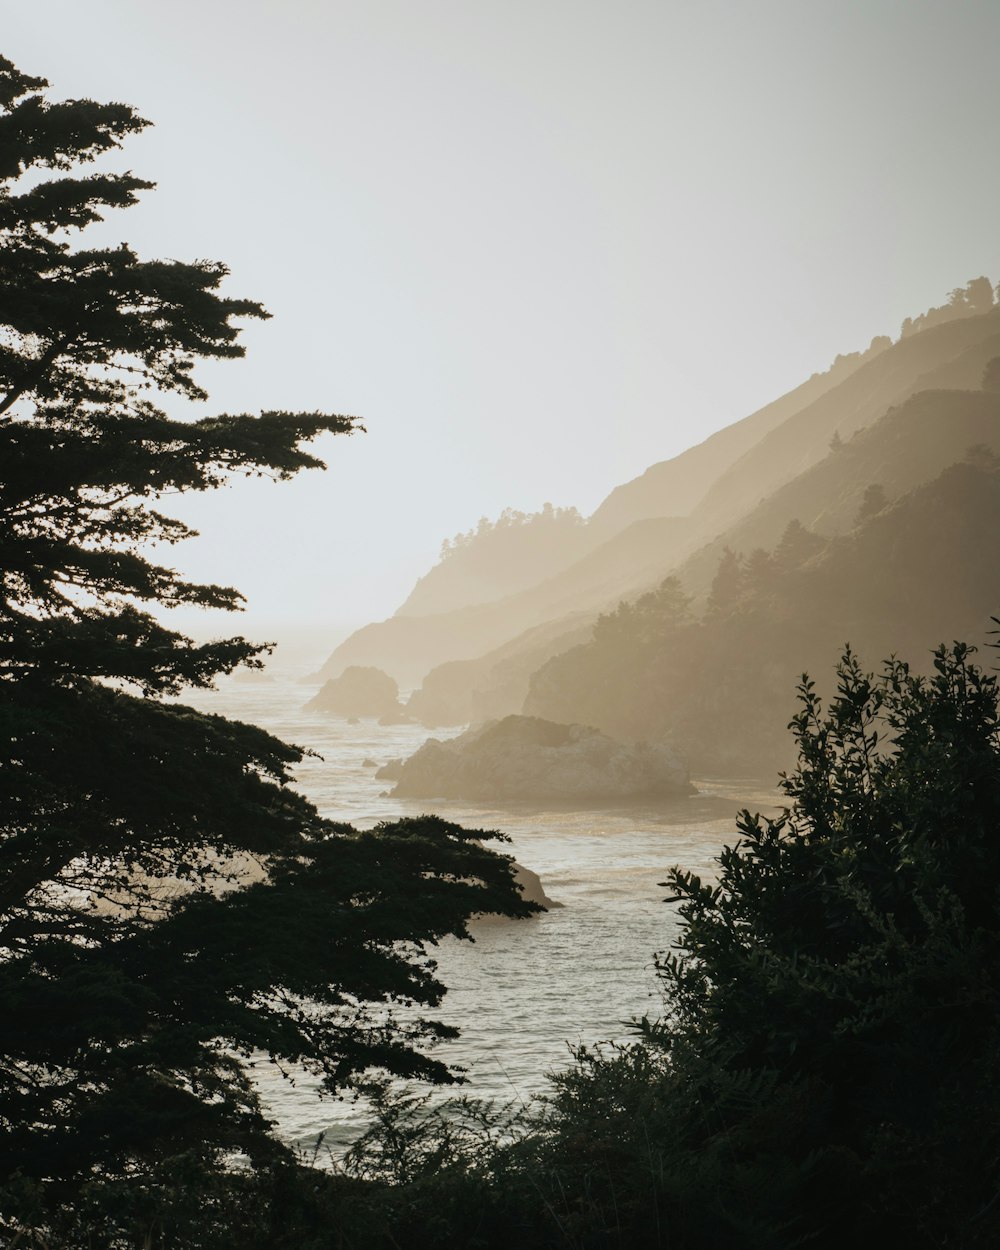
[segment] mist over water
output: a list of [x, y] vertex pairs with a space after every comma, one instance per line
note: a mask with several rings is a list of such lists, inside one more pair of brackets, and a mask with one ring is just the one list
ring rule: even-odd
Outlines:
[[[510, 836], [509, 850], [520, 863], [540, 874], [547, 896], [564, 905], [527, 921], [485, 921], [475, 924], [475, 944], [446, 939], [435, 954], [447, 993], [437, 1015], [461, 1029], [462, 1037], [439, 1048], [438, 1056], [467, 1071], [465, 1085], [440, 1089], [434, 1098], [460, 1095], [526, 1102], [546, 1089], [546, 1073], [568, 1065], [571, 1046], [629, 1039], [629, 1021], [645, 1015], [656, 1018], [663, 1009], [653, 965], [653, 952], [666, 949], [677, 934], [674, 909], [663, 903], [665, 871], [675, 863], [709, 876], [719, 847], [735, 838], [734, 814], [742, 807], [770, 811], [778, 804], [778, 794], [758, 781], [696, 781], [699, 794], [647, 806], [587, 811], [566, 806], [501, 808], [464, 802], [393, 799], [365, 762], [409, 756], [431, 735], [420, 725], [381, 726], [368, 719], [355, 724], [303, 709], [313, 690], [285, 678], [261, 683], [225, 681], [219, 690], [186, 698], [201, 709], [257, 724], [323, 757], [307, 757], [297, 771], [298, 785], [328, 818], [348, 821], [360, 828], [428, 810], [472, 828], [500, 829]], [[301, 1073], [288, 1080], [262, 1059], [254, 1074], [284, 1137], [308, 1151], [323, 1133], [323, 1149], [341, 1154], [367, 1124], [364, 1103], [318, 1098], [315, 1079]], [[434, 731], [439, 739], [456, 735], [456, 729]]]

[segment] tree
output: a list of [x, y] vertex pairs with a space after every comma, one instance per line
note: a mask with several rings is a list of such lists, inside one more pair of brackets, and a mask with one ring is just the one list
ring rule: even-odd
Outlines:
[[984, 368], [981, 385], [983, 390], [994, 392], [1000, 392], [1000, 355], [990, 359]]
[[631, 653], [641, 649], [660, 648], [672, 633], [691, 621], [691, 597], [685, 593], [678, 577], [672, 576], [662, 580], [655, 589], [644, 593], [633, 600], [621, 600], [614, 611], [599, 616], [593, 628], [593, 641], [600, 646], [609, 649], [624, 647]]
[[786, 571], [797, 568], [823, 550], [826, 544], [823, 538], [807, 528], [797, 518], [788, 522], [774, 551], [774, 560], [777, 567]]
[[126, 244], [105, 250], [75, 245], [81, 231], [153, 185], [128, 173], [86, 172], [84, 167], [148, 124], [126, 105], [47, 99], [44, 82], [0, 61], [0, 588], [0, 961], [0, 1175], [17, 1178], [0, 1191], [0, 1221], [42, 1228], [100, 1186], [135, 1186], [184, 1160], [196, 1183], [223, 1172], [234, 1153], [259, 1170], [288, 1157], [256, 1101], [246, 1064], [253, 1051], [308, 1068], [332, 1091], [369, 1066], [441, 1081], [453, 1075], [425, 1046], [454, 1031], [414, 1013], [395, 1021], [392, 1004], [434, 1005], [443, 993], [427, 948], [449, 932], [465, 938], [472, 913], [530, 914], [513, 883], [510, 861], [482, 847], [483, 834], [429, 816], [383, 825], [367, 834], [325, 819], [287, 784], [301, 752], [254, 727], [199, 713], [163, 698], [257, 659], [264, 648], [237, 637], [200, 646], [156, 619], [151, 609], [187, 604], [235, 609], [241, 596], [224, 586], [192, 584], [149, 558], [149, 542], [177, 543], [191, 532], [156, 509], [163, 494], [218, 487], [234, 473], [289, 476], [323, 463], [304, 446], [318, 435], [358, 429], [350, 416], [283, 412], [177, 420], [158, 406], [161, 394], [204, 399], [192, 369], [200, 358], [242, 356], [236, 321], [267, 315], [259, 304], [219, 293], [227, 271], [220, 263], [143, 261]]
[[744, 574], [747, 588], [754, 594], [758, 594], [769, 589], [773, 583], [775, 571], [775, 560], [771, 553], [762, 548], [755, 548], [746, 559]]
[[964, 287], [957, 288], [949, 293], [949, 306], [965, 309], [974, 314], [980, 314], [990, 311], [994, 304], [994, 296], [992, 283], [988, 277], [982, 276], [969, 280]]
[[745, 570], [742, 555], [737, 555], [727, 546], [723, 551], [711, 586], [706, 608], [706, 616], [711, 617], [726, 616], [736, 608], [746, 589]]
[[868, 486], [865, 490], [858, 508], [855, 519], [855, 524], [860, 525], [886, 508], [888, 502], [884, 487], [877, 483]]
[[[810, 680], [800, 686], [801, 710], [791, 723], [799, 749], [799, 768], [782, 782], [791, 806], [777, 819], [741, 814], [738, 843], [722, 853], [717, 882], [675, 869], [669, 883], [685, 924], [677, 948], [659, 961], [673, 1018], [647, 1032], [671, 1054], [670, 1089], [698, 1088], [701, 1125], [726, 1127], [694, 1142], [695, 1151], [723, 1150], [735, 1169], [740, 1150], [750, 1149], [774, 1176], [786, 1172], [778, 1187], [761, 1195], [787, 1244], [839, 1245], [849, 1235], [871, 1245], [981, 1246], [996, 1245], [1000, 1103], [996, 1064], [1000, 1048], [1000, 726], [997, 679], [974, 665], [971, 647], [938, 648], [932, 678], [916, 677], [901, 660], [887, 661], [879, 677], [866, 674], [849, 651], [838, 668], [838, 692], [825, 713]], [[791, 1159], [803, 1161], [790, 1190]]]

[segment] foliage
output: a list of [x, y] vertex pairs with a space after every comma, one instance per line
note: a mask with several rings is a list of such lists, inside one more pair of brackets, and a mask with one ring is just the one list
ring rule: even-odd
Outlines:
[[528, 529], [536, 535], [541, 531], [550, 531], [553, 527], [572, 530], [583, 525], [583, 519], [575, 507], [555, 507], [547, 501], [539, 512], [528, 513], [512, 508], [504, 509], [494, 522], [483, 516], [475, 527], [443, 541], [440, 554], [442, 560], [455, 556], [473, 546], [491, 542], [503, 542], [504, 531]]
[[192, 372], [200, 358], [241, 356], [236, 320], [266, 315], [257, 303], [219, 294], [226, 268], [214, 262], [143, 261], [129, 248], [76, 247], [79, 232], [151, 185], [129, 174], [81, 171], [147, 124], [125, 105], [46, 99], [46, 83], [0, 61], [0, 461], [0, 715], [5, 745], [0, 761], [0, 1172], [0, 1220], [7, 1233], [52, 1238], [73, 1211], [104, 1210], [114, 1245], [112, 1200], [138, 1210], [182, 1174], [206, 1192], [238, 1157], [252, 1173], [289, 1161], [258, 1104], [248, 1072], [253, 1053], [306, 1068], [331, 1092], [368, 1066], [440, 1081], [453, 1076], [425, 1047], [453, 1031], [414, 1013], [394, 1020], [392, 1004], [434, 1006], [444, 992], [427, 949], [447, 934], [466, 937], [473, 912], [530, 913], [513, 885], [510, 861], [483, 848], [481, 839], [499, 836], [424, 816], [362, 833], [322, 818], [288, 783], [302, 752], [253, 727], [202, 714], [163, 698], [255, 660], [263, 648], [238, 638], [199, 645], [159, 621], [151, 609], [187, 604], [233, 609], [241, 596], [226, 587], [192, 584], [149, 558], [150, 543], [175, 543], [190, 531], [156, 509], [162, 495], [221, 486], [234, 472], [284, 477], [323, 463], [303, 446], [321, 434], [358, 428], [349, 416], [284, 412], [179, 420], [165, 415], [159, 397], [204, 398]]
[[874, 358], [892, 346], [893, 341], [890, 335], [881, 335], [873, 337], [867, 349], [849, 353], [841, 353], [836, 356], [830, 367], [829, 373], [839, 374], [845, 372], [848, 368], [852, 370]]
[[[723, 852], [717, 883], [675, 869], [669, 880], [684, 919], [681, 947], [660, 962], [673, 1019], [648, 1031], [673, 1052], [676, 1072], [690, 1060], [731, 1076], [756, 1072], [775, 1082], [779, 1100], [801, 1099], [793, 1140], [814, 1171], [840, 1183], [819, 1201], [808, 1186], [789, 1209], [789, 1220], [820, 1245], [856, 1236], [873, 1245], [895, 1238], [926, 1246], [993, 1244], [1000, 1228], [996, 1209], [1000, 1112], [995, 1065], [1000, 1049], [1000, 846], [995, 833], [1000, 815], [1000, 742], [996, 679], [975, 666], [969, 646], [959, 644], [936, 651], [933, 677], [918, 677], [901, 660], [888, 661], [877, 679], [865, 673], [849, 651], [839, 667], [837, 694], [825, 714], [809, 680], [800, 687], [801, 710], [792, 722], [800, 765], [782, 784], [793, 806], [776, 820], [742, 813], [739, 844]], [[750, 1125], [765, 1109], [758, 1103], [742, 1118]], [[721, 1106], [720, 1124], [733, 1112]]]
[[[929, 638], [960, 637], [983, 627], [999, 590], [995, 572], [1000, 554], [1000, 475], [992, 452], [971, 453], [933, 480], [856, 519], [853, 530], [827, 539], [792, 521], [771, 553], [758, 548], [747, 556], [724, 549], [706, 603], [685, 622], [671, 613], [636, 616], [629, 607], [609, 615], [616, 625], [613, 645], [606, 625], [604, 643], [595, 628], [592, 639], [551, 658], [532, 675], [524, 713], [548, 719], [591, 724], [617, 739], [669, 740], [688, 763], [694, 775], [770, 775], [794, 761], [788, 737], [785, 693], [805, 668], [828, 681], [831, 657], [849, 636], [868, 653], [917, 652]], [[854, 498], [874, 504], [879, 498], [856, 483]]]
[[865, 491], [856, 514], [856, 524], [861, 524], [869, 518], [882, 511], [889, 504], [883, 485], [876, 483], [868, 486]]
[[614, 611], [600, 616], [594, 626], [593, 637], [597, 644], [613, 646], [625, 640], [631, 645], [654, 639], [659, 642], [664, 631], [687, 624], [691, 618], [691, 600], [676, 577], [667, 577], [653, 590], [645, 593], [630, 601], [622, 601]]
[[986, 314], [994, 308], [994, 290], [989, 278], [981, 276], [969, 280], [964, 287], [955, 288], [949, 294], [948, 302], [944, 305], [932, 308], [914, 318], [905, 318], [901, 328], [901, 338], [905, 338], [936, 325], [965, 316]]

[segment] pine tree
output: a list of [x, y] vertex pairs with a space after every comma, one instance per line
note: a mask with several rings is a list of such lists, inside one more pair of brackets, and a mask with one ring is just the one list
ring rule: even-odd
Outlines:
[[287, 1156], [256, 1101], [246, 1066], [252, 1051], [305, 1066], [331, 1091], [368, 1066], [443, 1081], [452, 1074], [424, 1045], [454, 1031], [412, 1014], [394, 1023], [391, 1004], [434, 1005], [444, 992], [426, 948], [448, 933], [465, 936], [473, 912], [529, 913], [512, 882], [510, 861], [482, 847], [483, 835], [428, 816], [361, 832], [325, 819], [286, 783], [302, 752], [253, 727], [202, 714], [163, 698], [257, 660], [262, 648], [240, 638], [199, 645], [156, 619], [153, 609], [187, 604], [234, 609], [241, 596], [224, 586], [193, 584], [149, 558], [148, 543], [181, 541], [190, 531], [157, 509], [161, 495], [215, 488], [237, 473], [283, 478], [323, 463], [304, 446], [322, 433], [351, 433], [355, 419], [328, 414], [278, 412], [181, 420], [165, 415], [161, 395], [204, 398], [192, 369], [201, 358], [242, 356], [237, 321], [267, 316], [259, 304], [220, 293], [227, 269], [216, 262], [143, 261], [131, 249], [78, 246], [80, 233], [110, 209], [128, 208], [151, 184], [128, 173], [88, 172], [85, 167], [148, 124], [126, 105], [47, 99], [46, 84], [0, 59], [0, 667], [0, 1140], [0, 1174], [18, 1179], [0, 1190], [0, 1227], [39, 1227], [98, 1186], [135, 1185], [186, 1158], [200, 1178], [222, 1173], [235, 1155], [259, 1169]]
[[745, 569], [742, 555], [738, 555], [727, 547], [723, 551], [710, 590], [706, 610], [708, 617], [721, 617], [730, 613], [736, 608], [746, 589]]

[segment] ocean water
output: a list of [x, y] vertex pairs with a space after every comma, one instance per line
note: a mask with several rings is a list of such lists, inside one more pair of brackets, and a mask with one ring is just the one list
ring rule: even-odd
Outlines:
[[[417, 725], [381, 726], [367, 719], [355, 725], [304, 708], [314, 689], [278, 679], [259, 683], [223, 682], [218, 691], [187, 695], [186, 701], [207, 711], [256, 724], [316, 753], [299, 766], [296, 784], [326, 816], [362, 827], [430, 810], [469, 827], [504, 830], [517, 860], [540, 875], [548, 897], [564, 905], [526, 921], [485, 921], [475, 926], [475, 943], [447, 939], [434, 954], [448, 992], [436, 1014], [461, 1030], [461, 1038], [438, 1046], [435, 1056], [465, 1071], [465, 1084], [456, 1091], [476, 1097], [527, 1102], [546, 1088], [548, 1073], [569, 1065], [574, 1046], [629, 1039], [635, 1018], [662, 1016], [664, 1005], [654, 967], [654, 952], [667, 950], [677, 935], [675, 909], [664, 903], [664, 874], [675, 863], [710, 877], [719, 848], [735, 839], [735, 814], [741, 808], [772, 813], [779, 804], [778, 792], [757, 780], [694, 779], [698, 794], [653, 805], [603, 809], [500, 807], [463, 802], [392, 799], [365, 759], [383, 762], [413, 753], [429, 736], [448, 737], [459, 730], [429, 731]], [[368, 1123], [364, 1102], [319, 1097], [315, 1080], [303, 1072], [283, 1075], [262, 1056], [254, 1070], [263, 1098], [284, 1137], [308, 1153], [321, 1137], [325, 1154], [335, 1159]]]

